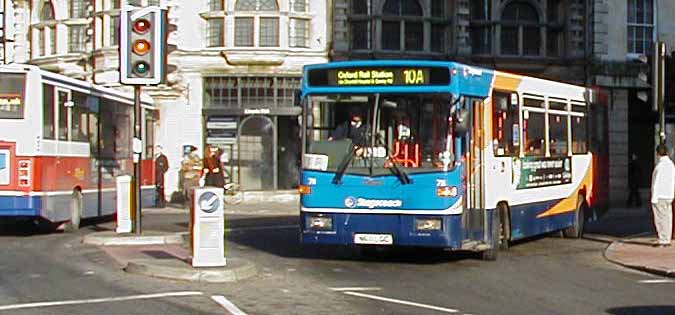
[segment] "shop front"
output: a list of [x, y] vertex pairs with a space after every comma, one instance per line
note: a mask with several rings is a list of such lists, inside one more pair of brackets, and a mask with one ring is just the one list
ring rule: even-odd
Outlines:
[[302, 110], [294, 105], [295, 92], [300, 88], [300, 76], [219, 76], [204, 78], [204, 106], [202, 111], [204, 131], [204, 146], [215, 146], [222, 150], [221, 160], [224, 166], [227, 181], [238, 183], [243, 191], [251, 191], [292, 189], [297, 186], [300, 160], [300, 135], [298, 125], [298, 117]]

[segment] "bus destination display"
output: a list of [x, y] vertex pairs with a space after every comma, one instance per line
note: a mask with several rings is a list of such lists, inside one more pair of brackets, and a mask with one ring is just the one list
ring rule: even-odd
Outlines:
[[384, 68], [353, 68], [331, 69], [318, 69], [310, 70], [309, 77], [309, 83], [313, 86], [410, 86], [437, 85], [447, 85], [450, 81], [450, 77], [448, 68], [440, 67], [386, 67]]

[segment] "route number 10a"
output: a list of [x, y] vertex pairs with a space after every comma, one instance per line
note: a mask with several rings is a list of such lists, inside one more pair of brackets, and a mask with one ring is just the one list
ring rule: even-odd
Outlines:
[[405, 84], [423, 84], [426, 82], [424, 74], [424, 71], [420, 69], [405, 69], [407, 70], [403, 70]]

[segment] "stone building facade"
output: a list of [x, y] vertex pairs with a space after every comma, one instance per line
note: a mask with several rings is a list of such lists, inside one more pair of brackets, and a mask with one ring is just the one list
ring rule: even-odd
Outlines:
[[[637, 92], [650, 89], [650, 84], [637, 80], [638, 74], [644, 67], [634, 61], [639, 55], [650, 54], [651, 41], [663, 40], [673, 47], [675, 5], [672, 1], [656, 0], [413, 0], [335, 0], [333, 4], [333, 23], [334, 39], [330, 57], [337, 60], [354, 59], [413, 58], [426, 59], [453, 60], [495, 69], [592, 87], [600, 88], [609, 108], [600, 109], [596, 126], [607, 125], [606, 129], [597, 131], [599, 139], [593, 139], [597, 144], [607, 166], [603, 171], [609, 175], [609, 188], [607, 192], [612, 203], [621, 204], [627, 191], [628, 153], [638, 152], [644, 157], [643, 176], [637, 179], [644, 187], [653, 163], [654, 113], [650, 107], [634, 98]], [[673, 127], [669, 127], [669, 140], [675, 136]], [[644, 122], [643, 116], [651, 117]], [[636, 130], [650, 130], [645, 133]]]

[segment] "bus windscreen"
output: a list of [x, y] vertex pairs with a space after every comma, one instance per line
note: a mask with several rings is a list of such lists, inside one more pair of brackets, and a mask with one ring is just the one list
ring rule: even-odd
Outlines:
[[315, 69], [309, 70], [308, 77], [308, 85], [316, 87], [345, 87], [368, 86], [414, 86], [437, 85], [449, 85], [451, 80], [449, 68], [445, 67], [356, 67]]
[[0, 119], [22, 119], [24, 115], [24, 100], [25, 78], [25, 74], [15, 73], [3, 73], [0, 77]]

